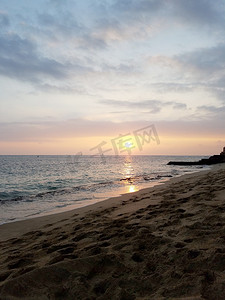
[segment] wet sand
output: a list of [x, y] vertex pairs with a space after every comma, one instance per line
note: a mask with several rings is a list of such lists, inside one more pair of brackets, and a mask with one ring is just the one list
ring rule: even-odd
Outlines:
[[165, 184], [101, 202], [90, 206], [59, 214], [7, 224], [0, 226], [0, 300], [29, 299], [90, 299], [119, 299], [123, 300], [136, 299], [225, 299], [225, 168], [223, 164], [214, 168], [210, 171], [204, 171], [172, 179]]

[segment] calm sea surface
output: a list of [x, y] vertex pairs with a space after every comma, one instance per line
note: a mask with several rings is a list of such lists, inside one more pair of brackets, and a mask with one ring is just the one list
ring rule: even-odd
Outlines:
[[167, 162], [171, 160], [185, 160], [183, 161], [197, 160], [203, 157], [195, 156], [107, 156], [103, 158], [92, 156], [0, 156], [0, 224], [63, 211], [88, 205], [105, 199], [111, 196], [116, 196], [125, 193], [137, 191], [137, 190], [160, 183], [170, 178], [191, 172], [198, 171], [204, 167], [195, 166], [189, 167], [185, 166], [168, 166]]

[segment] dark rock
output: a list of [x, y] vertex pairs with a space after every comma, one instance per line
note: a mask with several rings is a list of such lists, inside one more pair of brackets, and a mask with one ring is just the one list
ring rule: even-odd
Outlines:
[[199, 256], [200, 252], [201, 251], [195, 250], [192, 250], [188, 251], [188, 258], [193, 259]]
[[131, 258], [132, 258], [133, 261], [138, 262], [142, 262], [143, 261], [143, 257], [137, 253], [134, 253]]
[[210, 165], [222, 163], [225, 163], [225, 148], [224, 146], [223, 152], [220, 153], [220, 155], [214, 155], [208, 158], [199, 160], [199, 161], [171, 161], [167, 164], [170, 165], [179, 165], [183, 166], [196, 165]]

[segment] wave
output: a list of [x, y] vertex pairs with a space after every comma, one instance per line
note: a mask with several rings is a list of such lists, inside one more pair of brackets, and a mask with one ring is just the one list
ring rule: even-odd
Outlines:
[[106, 188], [119, 186], [123, 183], [132, 184], [140, 182], [154, 181], [159, 180], [165, 178], [173, 177], [173, 174], [141, 174], [143, 175], [132, 176], [128, 176], [118, 179], [114, 181], [105, 181], [96, 183], [84, 184], [78, 186], [62, 188], [58, 188], [54, 186], [52, 187], [48, 185], [46, 189], [42, 192], [34, 193], [22, 191], [0, 192], [0, 204], [6, 204], [12, 202], [20, 201], [29, 202], [44, 198], [50, 198], [54, 196], [57, 196], [69, 194], [75, 194], [78, 192], [83, 192], [87, 191], [90, 192], [94, 192], [99, 189], [103, 189]]

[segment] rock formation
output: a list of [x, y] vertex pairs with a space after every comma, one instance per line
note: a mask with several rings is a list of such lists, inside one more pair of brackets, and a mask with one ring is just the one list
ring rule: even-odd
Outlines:
[[199, 161], [190, 162], [186, 161], [171, 161], [167, 164], [170, 165], [179, 165], [183, 166], [188, 165], [210, 165], [214, 164], [225, 163], [225, 148], [224, 146], [222, 153], [221, 151], [220, 155], [215, 155], [211, 156], [208, 158], [199, 160]]

